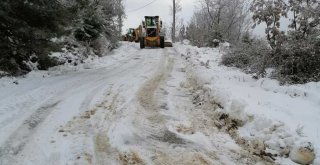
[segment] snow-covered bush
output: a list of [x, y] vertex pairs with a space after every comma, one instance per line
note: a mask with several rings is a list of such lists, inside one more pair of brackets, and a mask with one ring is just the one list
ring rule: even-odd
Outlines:
[[312, 81], [316, 81], [314, 82], [320, 81], [320, 70], [319, 66], [320, 62], [320, 39], [316, 39], [316, 35], [312, 35], [306, 38], [301, 38], [298, 34], [298, 37], [296, 33], [292, 32], [288, 37], [287, 41], [285, 41], [280, 51], [276, 52], [276, 57], [274, 61], [277, 65], [277, 69], [274, 75], [283, 82], [294, 83], [306, 83]]
[[234, 46], [230, 51], [223, 55], [221, 63], [227, 66], [237, 67], [240, 68], [249, 73], [256, 73], [260, 75], [264, 75], [265, 73], [265, 69], [269, 64], [269, 58], [271, 53], [271, 49], [269, 48], [267, 43], [263, 40], [256, 39], [251, 42], [242, 42]]
[[320, 62], [320, 40], [314, 35], [310, 36], [305, 39], [302, 39], [294, 33], [290, 33], [286, 36], [286, 40], [282, 42], [282, 45], [276, 49], [272, 49], [266, 41], [254, 39], [249, 42], [242, 42], [234, 46], [230, 51], [223, 55], [222, 60], [222, 64], [229, 66], [240, 68], [249, 73], [253, 73], [257, 75], [255, 76], [260, 76], [264, 77], [266, 73], [265, 70], [267, 68], [274, 68], [274, 72], [270, 75], [274, 78], [278, 79], [280, 82], [285, 83], [295, 84], [300, 83], [305, 83], [313, 81], [320, 81], [320, 70], [319, 66]]
[[97, 0], [95, 1], [83, 1], [83, 3], [79, 4], [79, 15], [76, 21], [75, 26], [73, 33], [77, 41], [88, 48], [88, 50], [98, 55], [102, 55], [108, 51], [118, 46], [118, 42], [120, 38], [122, 22], [122, 18], [124, 17], [124, 9], [122, 4], [122, 0]]
[[[228, 66], [232, 66], [240, 68], [250, 73], [255, 73], [259, 76], [265, 76], [265, 68], [270, 67], [276, 69], [272, 75], [283, 83], [306, 83], [312, 81], [320, 81], [320, 71], [319, 67], [320, 59], [320, 41], [319, 37], [320, 33], [320, 23], [319, 19], [320, 15], [320, 4], [315, 1], [287, 1], [281, 0], [277, 1], [267, 0], [257, 0], [252, 3], [251, 8], [255, 25], [260, 24], [264, 22], [267, 26], [265, 30], [267, 42], [256, 42], [259, 40], [252, 40], [246, 35], [243, 36], [242, 43], [236, 45], [234, 49], [223, 57], [222, 63]], [[280, 31], [280, 18], [288, 16], [288, 11], [291, 11], [294, 15], [288, 28], [287, 32]]]

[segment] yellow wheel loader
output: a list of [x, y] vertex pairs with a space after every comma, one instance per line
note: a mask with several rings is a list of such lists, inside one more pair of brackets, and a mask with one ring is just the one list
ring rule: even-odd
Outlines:
[[142, 34], [142, 26], [140, 25], [139, 27], [134, 30], [135, 38], [134, 40], [136, 43], [139, 42], [141, 34]]
[[125, 34], [126, 38], [126, 41], [133, 42], [134, 41], [136, 36], [135, 33], [135, 29], [133, 28], [129, 28], [126, 35]]
[[165, 36], [164, 32], [161, 31], [162, 25], [162, 21], [160, 21], [159, 16], [145, 16], [145, 21], [142, 22], [142, 25], [143, 29], [140, 38], [140, 48], [142, 49], [146, 47], [157, 47], [164, 48], [165, 46], [165, 40], [164, 36]]

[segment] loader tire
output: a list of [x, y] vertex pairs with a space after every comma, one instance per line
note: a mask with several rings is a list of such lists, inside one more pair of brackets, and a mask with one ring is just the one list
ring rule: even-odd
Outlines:
[[141, 49], [145, 48], [144, 39], [144, 37], [140, 37], [140, 47]]
[[165, 46], [164, 37], [162, 35], [160, 38], [160, 48], [164, 48]]

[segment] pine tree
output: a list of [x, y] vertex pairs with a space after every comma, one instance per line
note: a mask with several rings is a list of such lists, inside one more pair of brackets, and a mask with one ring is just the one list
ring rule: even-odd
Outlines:
[[30, 60], [39, 62], [39, 69], [45, 69], [58, 63], [48, 57], [49, 52], [61, 51], [62, 43], [55, 43], [50, 39], [62, 36], [67, 37], [75, 36], [81, 44], [85, 43], [89, 47], [95, 47], [91, 43], [101, 37], [105, 38], [104, 42], [109, 42], [111, 48], [115, 47], [120, 36], [122, 24], [122, 19], [124, 15], [122, 0], [72, 0], [68, 1], [64, 0], [17, 0], [13, 1], [9, 0], [2, 0], [0, 3], [0, 52], [0, 71], [4, 71], [14, 75], [18, 75], [26, 73], [31, 69], [24, 63]]
[[49, 39], [58, 35], [63, 31], [62, 25], [66, 23], [64, 14], [66, 9], [57, 1], [53, 0], [39, 0], [25, 1], [21, 0], [13, 1], [5, 0], [0, 2], [1, 10], [0, 15], [1, 27], [1, 43], [0, 48], [2, 52], [0, 59], [0, 68], [1, 70], [15, 74], [22, 74], [30, 69], [25, 65], [23, 61], [27, 61], [32, 54], [37, 54], [41, 70], [54, 65], [48, 59], [47, 54], [52, 50], [58, 48], [57, 44], [51, 43]]

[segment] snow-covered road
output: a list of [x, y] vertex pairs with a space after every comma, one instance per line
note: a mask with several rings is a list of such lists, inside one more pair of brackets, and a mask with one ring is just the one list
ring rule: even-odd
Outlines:
[[[49, 160], [55, 164], [59, 160], [63, 165], [66, 162], [73, 161], [73, 153], [78, 149], [71, 149], [72, 138], [70, 142], [66, 142], [65, 134], [61, 132], [62, 127], [87, 111], [96, 106], [103, 99], [107, 99], [105, 95], [108, 90], [117, 88], [133, 94], [145, 80], [155, 69], [160, 57], [164, 53], [160, 50], [152, 50], [136, 51], [131, 48], [132, 54], [128, 55], [116, 60], [111, 64], [96, 69], [84, 70], [47, 78], [37, 76], [19, 80], [19, 85], [14, 85], [6, 86], [1, 89], [0, 112], [0, 127], [1, 131], [0, 145], [0, 164], [35, 164], [45, 164]], [[121, 54], [117, 54], [116, 58]], [[80, 145], [74, 147], [82, 147]], [[93, 129], [85, 130], [92, 131]], [[85, 133], [90, 134], [90, 132]]]
[[29, 74], [26, 78], [17, 78], [17, 85], [12, 83], [12, 79], [1, 79], [0, 87], [0, 164], [54, 164], [160, 164], [257, 164], [274, 164], [273, 157], [259, 151], [264, 151], [265, 147], [260, 145], [260, 140], [249, 146], [247, 140], [240, 138], [236, 130], [243, 125], [242, 122], [223, 112], [224, 107], [216, 100], [209, 98], [205, 87], [198, 83], [198, 77], [186, 59], [174, 48], [140, 50], [136, 44], [130, 43], [123, 43], [123, 45], [111, 55], [93, 61], [89, 69], [83, 69], [62, 73], [55, 70], [47, 72], [38, 72]]

